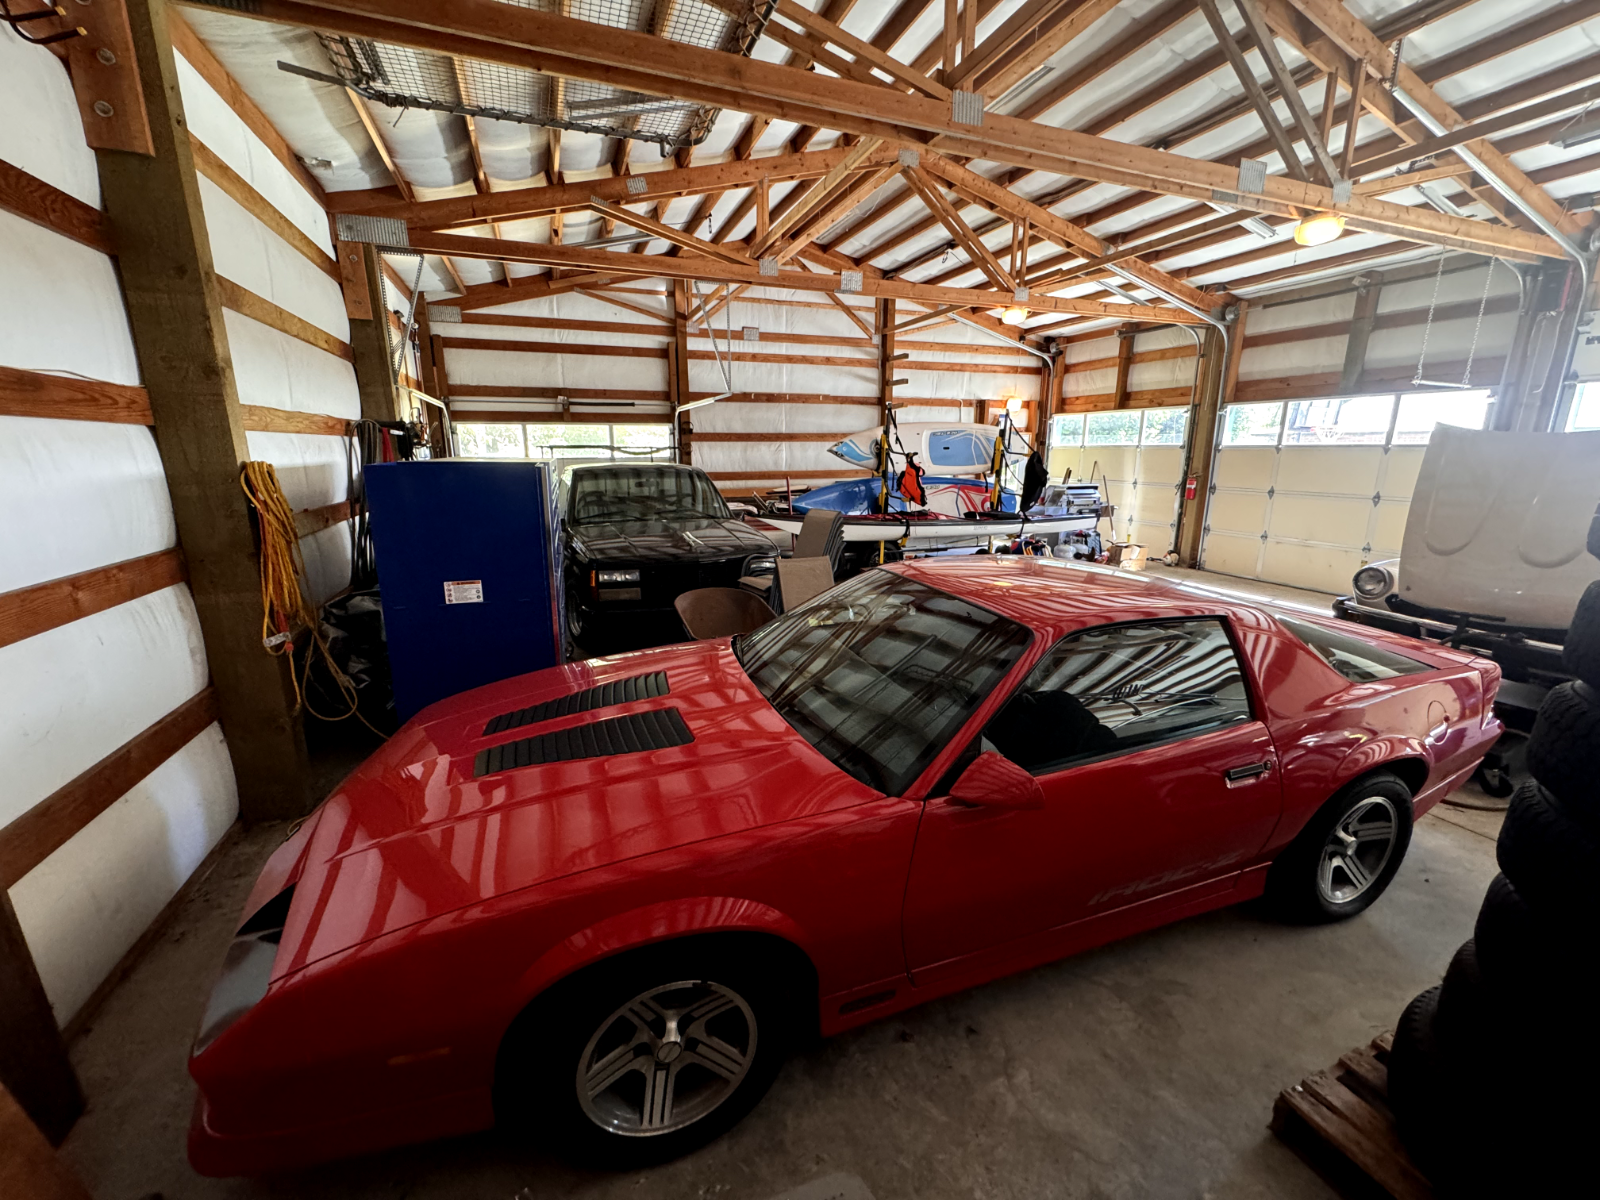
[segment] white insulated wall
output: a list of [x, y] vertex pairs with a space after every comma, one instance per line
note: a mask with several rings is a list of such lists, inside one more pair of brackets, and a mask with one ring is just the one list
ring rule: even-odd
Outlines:
[[[219, 727], [213, 724], [16, 884], [9, 893], [58, 1020], [69, 1021], [234, 821], [238, 797]], [[7, 781], [0, 793], [0, 826], [10, 822], [203, 689], [208, 671], [188, 585], [180, 584], [0, 649], [0, 755]], [[170, 548], [176, 543], [173, 517], [152, 432], [145, 426], [0, 416], [0, 593]], [[0, 364], [133, 385], [141, 382], [117, 279], [111, 260], [53, 232], [0, 212]], [[100, 196], [94, 155], [84, 143], [75, 100], [62, 65], [53, 54], [0, 34], [0, 158], [98, 208]]]
[[[351, 335], [339, 284], [203, 175], [199, 184], [215, 269], [221, 275], [345, 342]], [[225, 310], [224, 317], [240, 400], [242, 404], [351, 419], [360, 418], [359, 388], [350, 362], [239, 313]], [[191, 132], [318, 246], [333, 254], [328, 220], [323, 208], [181, 54], [177, 62], [183, 104]], [[335, 436], [251, 431], [246, 435], [251, 458], [272, 463], [289, 502], [298, 512], [344, 501], [347, 491], [346, 442]], [[339, 523], [302, 540], [311, 602], [320, 603], [349, 585], [351, 553], [348, 523]]]
[[[768, 485], [782, 484], [784, 472], [846, 472], [850, 469], [826, 451], [831, 440], [718, 441], [701, 438], [703, 434], [836, 434], [841, 438], [878, 424], [876, 347], [847, 344], [865, 337], [849, 317], [830, 306], [769, 303], [757, 290], [754, 301], [742, 297], [713, 316], [718, 348], [731, 375], [731, 385], [712, 354], [711, 338], [690, 334], [689, 388], [692, 393], [773, 393], [859, 398], [863, 403], [718, 402], [692, 411], [693, 462], [715, 476]], [[904, 333], [901, 347], [911, 358], [895, 365], [895, 377], [909, 380], [896, 393], [911, 402], [896, 414], [902, 421], [972, 421], [975, 402], [1017, 395], [1030, 402], [1038, 400], [1042, 361], [1023, 352], [1009, 352], [998, 339], [960, 324]], [[668, 386], [667, 358], [447, 349], [445, 359], [450, 386], [612, 389], [665, 392]], [[647, 347], [664, 353], [671, 338], [667, 332], [622, 333], [436, 322], [432, 333], [452, 338]], [[645, 322], [641, 315], [589, 296], [567, 294], [483, 310], [492, 314], [608, 322]], [[475, 411], [520, 410], [513, 419], [538, 420], [536, 409], [553, 410], [557, 402], [488, 396], [454, 400], [453, 407]], [[628, 293], [623, 298], [670, 320], [670, 297]], [[766, 340], [772, 335], [838, 336], [844, 344], [794, 344]], [[1005, 372], [916, 369], [917, 362], [1003, 366]], [[666, 403], [635, 401], [631, 412], [657, 413], [665, 424], [669, 419]], [[874, 315], [870, 304], [858, 303], [853, 309], [870, 327]], [[584, 407], [572, 410], [604, 422], [607, 409]], [[797, 360], [792, 362], [749, 362], [749, 353]], [[851, 361], [818, 365], [798, 360], [818, 357]], [[759, 329], [761, 340], [744, 341], [744, 327]], [[732, 360], [726, 357], [729, 322], [734, 343]], [[905, 321], [918, 310], [902, 307], [898, 318]], [[918, 405], [917, 399], [949, 402]]]

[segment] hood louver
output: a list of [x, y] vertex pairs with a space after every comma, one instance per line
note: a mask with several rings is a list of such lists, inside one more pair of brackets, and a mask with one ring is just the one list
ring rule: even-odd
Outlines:
[[669, 748], [691, 743], [694, 739], [677, 708], [671, 707], [623, 716], [522, 739], [480, 751], [475, 758], [474, 777], [525, 767]]
[[656, 672], [606, 683], [553, 700], [498, 715], [488, 721], [481, 736], [491, 736], [528, 725], [577, 713], [647, 699], [659, 698], [670, 694], [666, 672]]

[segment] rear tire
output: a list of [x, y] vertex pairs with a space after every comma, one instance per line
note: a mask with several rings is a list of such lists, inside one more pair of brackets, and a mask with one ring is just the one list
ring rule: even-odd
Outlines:
[[1274, 862], [1268, 872], [1266, 895], [1270, 907], [1283, 918], [1307, 924], [1347, 919], [1368, 908], [1388, 886], [1402, 862], [1411, 837], [1413, 814], [1411, 792], [1397, 776], [1381, 770], [1348, 784], [1322, 807]]
[[612, 1170], [632, 1169], [681, 1157], [722, 1135], [747, 1114], [767, 1091], [789, 1047], [805, 1030], [803, 998], [783, 964], [760, 940], [733, 935], [663, 943], [603, 961], [556, 986], [529, 1006], [506, 1035], [497, 1065], [496, 1108], [502, 1127], [525, 1132], [573, 1161]]

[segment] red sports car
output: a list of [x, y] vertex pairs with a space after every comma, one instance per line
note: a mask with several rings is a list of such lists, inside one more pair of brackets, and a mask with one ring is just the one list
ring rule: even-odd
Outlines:
[[1500, 671], [1467, 653], [1134, 574], [1033, 558], [973, 556], [874, 568], [751, 634], [581, 662], [482, 687], [423, 710], [336, 791], [271, 858], [253, 891], [190, 1059], [200, 1093], [189, 1142], [192, 1164], [206, 1174], [259, 1173], [501, 1123], [592, 1161], [628, 1166], [681, 1154], [728, 1129], [761, 1098], [789, 1046], [1169, 921], [1260, 896], [1302, 921], [1350, 917], [1374, 901], [1399, 868], [1416, 817], [1469, 776], [1502, 728], [1491, 711]]

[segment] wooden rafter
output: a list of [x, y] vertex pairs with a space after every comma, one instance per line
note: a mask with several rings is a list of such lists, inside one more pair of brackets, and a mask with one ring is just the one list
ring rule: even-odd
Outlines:
[[981, 270], [994, 287], [1005, 292], [1015, 292], [1017, 284], [983, 242], [966, 223], [954, 206], [943, 196], [938, 183], [930, 179], [920, 166], [903, 168], [902, 175], [968, 256], [971, 262]]
[[[443, 234], [414, 233], [413, 248], [421, 252], [460, 257], [486, 258], [579, 270], [609, 279], [626, 275], [690, 279], [828, 293], [842, 292], [845, 282], [840, 274], [782, 270], [776, 275], [762, 275], [759, 269], [695, 255], [639, 257], [577, 246], [560, 246]], [[860, 294], [988, 308], [1004, 306], [1010, 300], [991, 291], [939, 287], [863, 275]], [[1202, 320], [1180, 309], [1142, 304], [1117, 304], [1057, 297], [1037, 297], [1028, 303], [1042, 311], [1069, 312], [1164, 323], [1195, 323]], [[508, 290], [496, 287], [497, 303], [506, 303]]]

